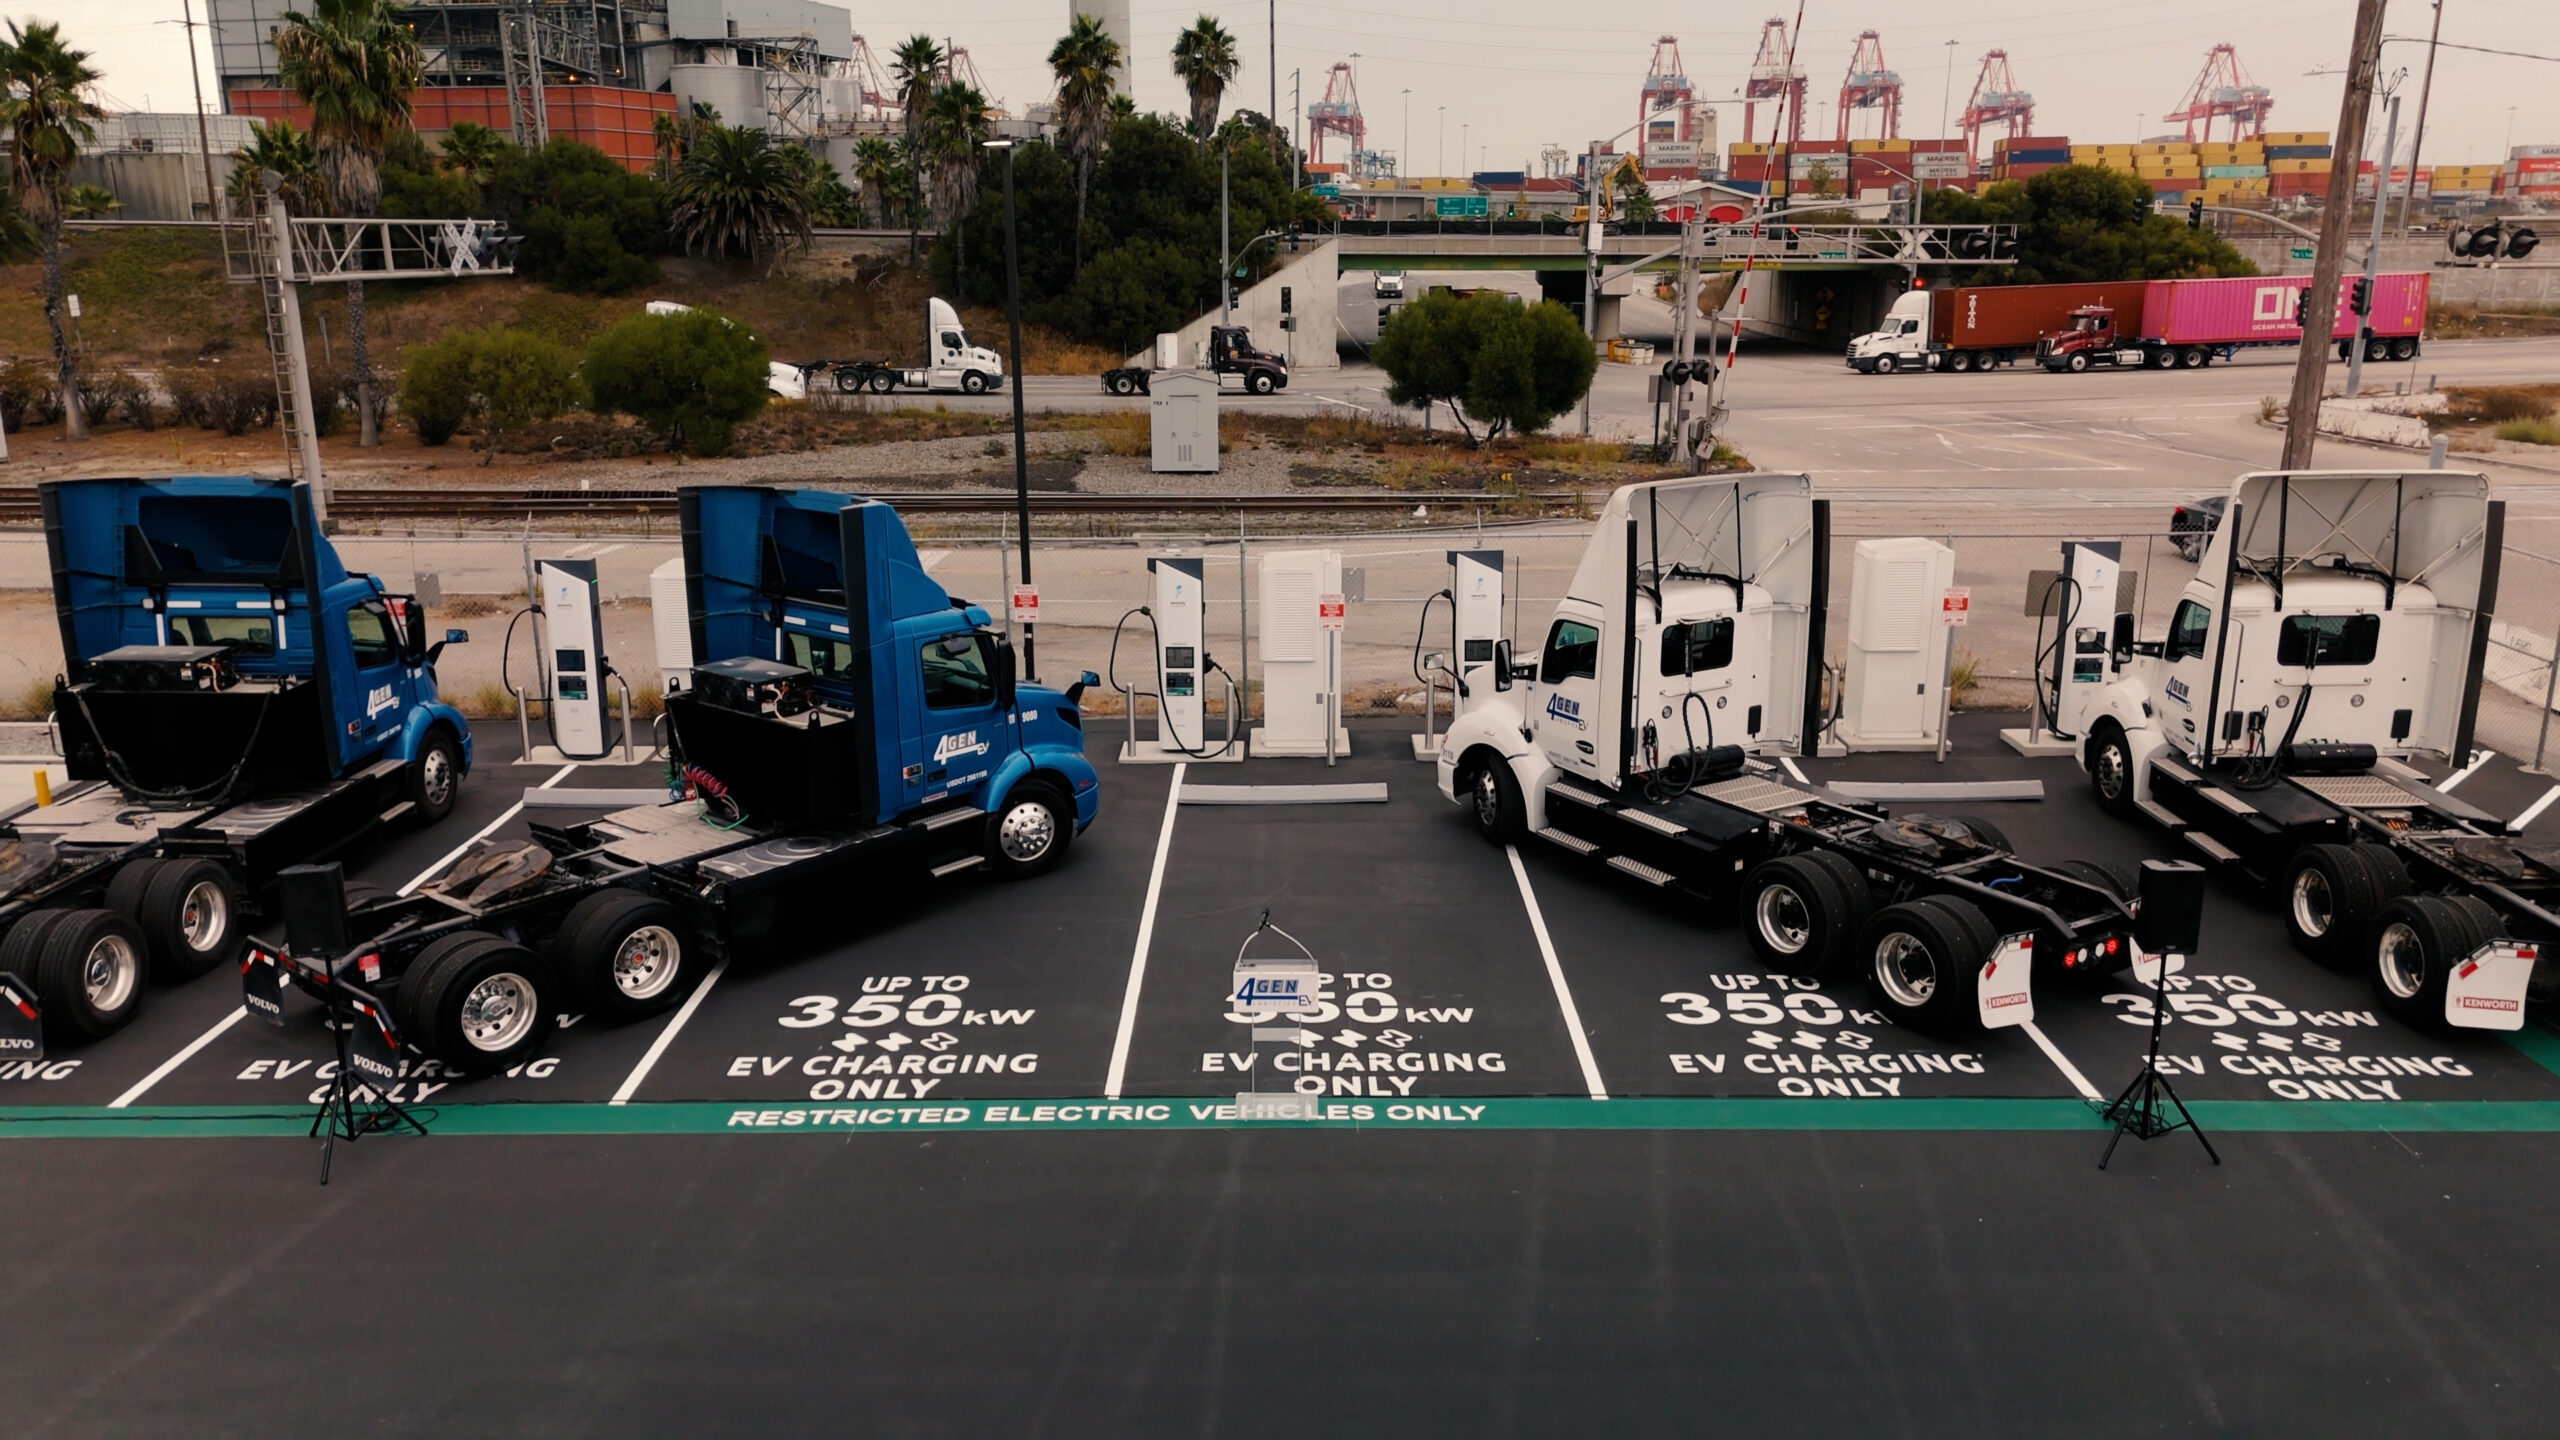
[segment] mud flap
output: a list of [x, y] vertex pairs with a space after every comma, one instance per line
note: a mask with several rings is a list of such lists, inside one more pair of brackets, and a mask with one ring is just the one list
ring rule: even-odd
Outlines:
[[45, 1054], [44, 1038], [39, 1005], [32, 989], [12, 974], [0, 973], [0, 1060], [19, 1061], [41, 1061]]

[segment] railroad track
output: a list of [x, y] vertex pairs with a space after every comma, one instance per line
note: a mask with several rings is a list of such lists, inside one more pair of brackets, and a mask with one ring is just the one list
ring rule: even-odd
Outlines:
[[[676, 491], [652, 490], [371, 489], [350, 487], [334, 490], [328, 499], [332, 516], [343, 520], [673, 516], [677, 509]], [[1572, 491], [1505, 495], [1482, 492], [1409, 492], [1349, 491], [1214, 495], [1033, 492], [1032, 507], [1042, 515], [1367, 512], [1408, 511], [1419, 505], [1439, 510], [1492, 509], [1506, 502], [1560, 502], [1572, 499]], [[1017, 503], [1011, 493], [993, 491], [859, 492], [909, 514], [1009, 514]], [[28, 525], [41, 519], [34, 487], [0, 487], [0, 524]]]

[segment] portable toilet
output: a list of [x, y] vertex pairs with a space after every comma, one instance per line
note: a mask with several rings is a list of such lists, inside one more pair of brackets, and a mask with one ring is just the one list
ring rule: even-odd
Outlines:
[[1156, 373], [1150, 383], [1151, 471], [1158, 473], [1214, 473], [1220, 469], [1219, 440], [1219, 387], [1215, 376], [1198, 370], [1174, 370]]

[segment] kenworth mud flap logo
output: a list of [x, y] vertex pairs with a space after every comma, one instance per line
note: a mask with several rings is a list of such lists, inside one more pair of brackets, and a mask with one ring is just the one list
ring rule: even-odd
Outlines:
[[988, 754], [991, 745], [980, 740], [974, 731], [948, 733], [937, 742], [933, 757], [936, 763], [942, 763], [959, 756]]
[[1556, 694], [1548, 702], [1544, 712], [1550, 719], [1569, 724], [1578, 729], [1587, 729], [1578, 701]]

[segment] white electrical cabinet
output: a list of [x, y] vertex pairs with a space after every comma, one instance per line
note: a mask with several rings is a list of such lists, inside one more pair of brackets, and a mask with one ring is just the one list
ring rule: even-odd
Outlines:
[[1340, 723], [1341, 628], [1328, 628], [1322, 607], [1330, 596], [1338, 602], [1342, 589], [1341, 554], [1333, 550], [1305, 550], [1268, 553], [1261, 562], [1260, 656], [1264, 691], [1264, 723], [1252, 733], [1250, 748], [1254, 756], [1339, 756], [1349, 754], [1348, 735]]
[[650, 579], [652, 626], [657, 665], [661, 671], [662, 693], [673, 694], [686, 688], [694, 663], [690, 625], [689, 600], [683, 559], [679, 556], [668, 560], [653, 570]]
[[1939, 742], [1951, 633], [1942, 616], [1942, 601], [1954, 578], [1954, 552], [1944, 544], [1917, 538], [1861, 540], [1854, 553], [1840, 739], [1850, 750], [1933, 750]]
[[1214, 473], [1220, 469], [1218, 410], [1218, 384], [1215, 376], [1194, 370], [1157, 371], [1150, 379], [1151, 470], [1156, 473]]

